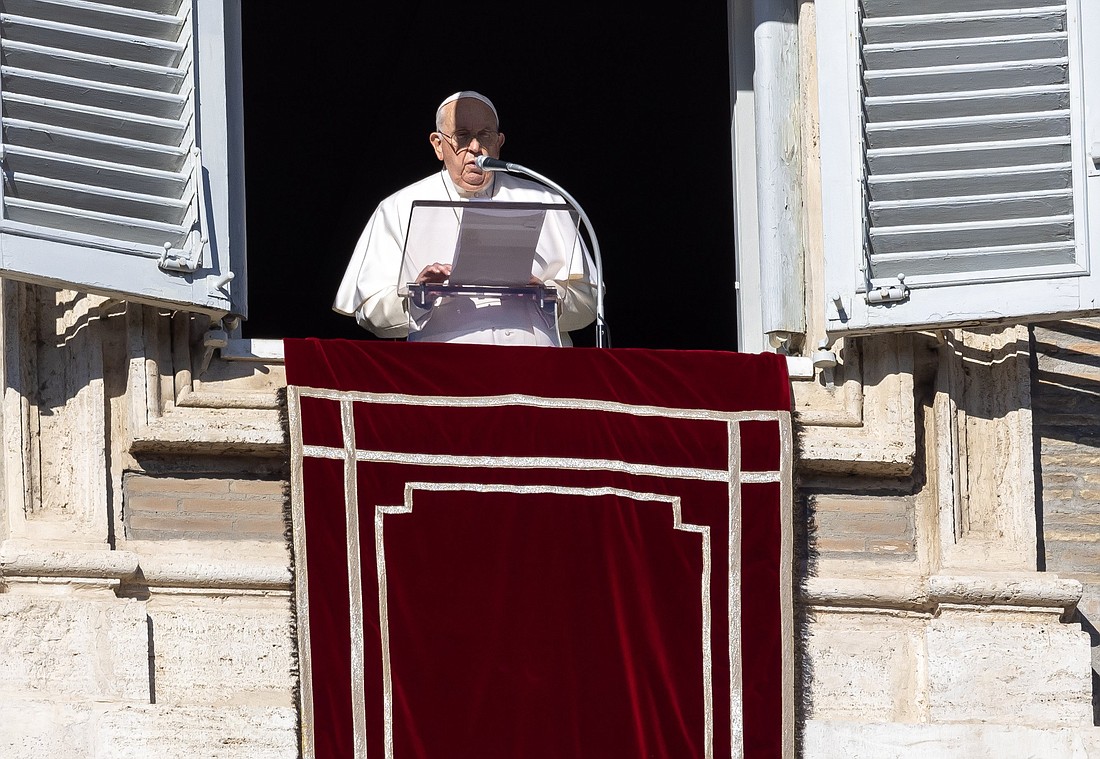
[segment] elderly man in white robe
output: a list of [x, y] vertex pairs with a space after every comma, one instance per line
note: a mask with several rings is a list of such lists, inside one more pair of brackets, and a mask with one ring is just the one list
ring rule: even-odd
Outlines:
[[[533, 298], [445, 296], [422, 307], [399, 292], [403, 255], [413, 201], [506, 201], [563, 204], [562, 197], [539, 184], [501, 172], [483, 171], [475, 161], [481, 155], [498, 158], [504, 141], [495, 107], [487, 97], [472, 91], [460, 91], [445, 99], [436, 111], [436, 129], [429, 138], [437, 158], [444, 164], [442, 170], [401, 190], [382, 201], [369, 220], [357, 244], [333, 305], [335, 311], [354, 316], [359, 324], [380, 337], [441, 342], [552, 346], [571, 344], [567, 332], [587, 326], [595, 317], [594, 267], [578, 233], [566, 236], [543, 235], [540, 247], [569, 238], [571, 250], [540, 251], [530, 282], [552, 284], [557, 294], [557, 325]], [[451, 274], [451, 264], [437, 262], [424, 267], [415, 281], [419, 283], [446, 283]], [[449, 261], [450, 251], [441, 251], [440, 258]]]

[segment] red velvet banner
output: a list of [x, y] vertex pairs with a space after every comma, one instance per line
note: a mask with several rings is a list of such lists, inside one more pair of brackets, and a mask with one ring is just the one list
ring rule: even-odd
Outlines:
[[304, 756], [415, 758], [556, 757], [776, 757], [793, 755], [791, 571], [791, 448], [789, 388], [783, 358], [712, 352], [570, 349], [378, 342], [289, 340], [285, 342], [293, 475], [293, 518]]

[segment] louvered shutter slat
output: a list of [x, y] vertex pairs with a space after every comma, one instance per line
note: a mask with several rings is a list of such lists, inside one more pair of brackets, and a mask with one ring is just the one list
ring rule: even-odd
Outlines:
[[172, 67], [138, 63], [5, 40], [2, 45], [5, 64], [14, 69], [23, 69], [86, 80], [98, 83], [165, 92], [179, 92], [190, 82], [187, 67]]
[[868, 195], [871, 202], [913, 199], [941, 199], [955, 193], [970, 195], [997, 193], [1016, 187], [1025, 187], [1030, 191], [1072, 189], [1071, 165], [1067, 163], [1046, 166], [1042, 165], [1021, 168], [1017, 167], [962, 171], [928, 172], [909, 175], [889, 175], [877, 176], [868, 183]]
[[19, 121], [53, 125], [78, 131], [117, 136], [121, 138], [161, 144], [181, 144], [190, 127], [190, 122], [145, 116], [140, 114], [123, 112], [32, 97], [10, 92], [4, 95], [5, 113], [11, 118]]
[[1074, 218], [1069, 83], [1069, 49], [1064, 6], [1035, 8], [1033, 2], [971, 0], [903, 2], [897, 0], [862, 0], [862, 53], [865, 112], [867, 255], [871, 281], [927, 271], [949, 278], [983, 263], [993, 268], [1003, 267], [1009, 246], [1019, 245], [1045, 246], [1027, 265], [1073, 264]]
[[0, 67], [4, 92], [13, 92], [38, 96], [58, 101], [169, 119], [185, 118], [190, 107], [188, 94], [156, 91], [124, 86], [7, 67]]
[[1005, 90], [954, 92], [949, 99], [941, 93], [886, 97], [867, 97], [863, 103], [871, 123], [898, 121], [914, 121], [927, 118], [932, 107], [940, 118], [954, 118], [977, 117], [992, 113], [1001, 114], [1015, 114], [1067, 110], [1070, 106], [1069, 88], [1064, 85], [1049, 85], [1030, 88], [1016, 88]]
[[[1073, 255], [1074, 247], [1072, 243], [1032, 243], [957, 249], [951, 252], [954, 275], [945, 279], [952, 280], [965, 285], [975, 273], [996, 267], [1015, 268], [1026, 268], [1060, 267], [1062, 262]], [[914, 256], [911, 252], [896, 256], [884, 253], [879, 264], [887, 267], [904, 268], [908, 277], [933, 276], [944, 278], [936, 257], [931, 252], [925, 256]]]
[[[148, 12], [157, 13], [167, 15], [178, 15], [180, 4], [179, 0], [142, 0], [141, 4], [141, 8]], [[125, 9], [131, 9], [134, 4], [133, 0], [97, 0], [101, 5], [112, 6], [116, 6]]]
[[52, 22], [0, 13], [0, 36], [6, 39], [103, 57], [171, 67], [178, 65], [190, 45], [190, 39], [162, 39], [115, 33], [105, 30], [87, 28], [72, 24]]
[[[956, 11], [950, 17], [918, 15], [877, 18], [866, 18], [863, 25], [864, 38], [868, 44], [884, 44], [904, 42], [915, 38], [930, 40], [949, 40], [1000, 36], [1008, 34], [1040, 34], [1066, 31], [1064, 7], [1056, 5], [1052, 7], [1029, 7], [1023, 10], [997, 9], [960, 13], [958, 8], [948, 9]], [[1044, 6], [1037, 0], [1028, 6]]]
[[1068, 60], [1064, 58], [1055, 58], [1018, 62], [1002, 62], [874, 71], [869, 70], [865, 76], [866, 91], [869, 96], [907, 95], [913, 93], [949, 93], [966, 90], [999, 89], [1063, 84], [1067, 77]]
[[876, 228], [885, 227], [958, 223], [970, 221], [1012, 220], [1028, 218], [1063, 215], [1071, 216], [1073, 212], [1073, 199], [1071, 190], [1053, 190], [1047, 191], [1012, 193], [994, 195], [939, 197], [931, 199], [871, 202], [870, 207], [871, 222]]
[[863, 49], [868, 69], [883, 70], [983, 64], [999, 62], [1011, 62], [1027, 60], [1056, 60], [1065, 58], [1067, 54], [1067, 42], [1063, 31], [1036, 35], [1027, 35], [997, 38], [960, 39], [947, 42], [939, 41], [922, 41], [906, 44], [867, 44]]
[[870, 150], [865, 154], [870, 173], [869, 181], [874, 182], [878, 176], [958, 169], [968, 170], [1019, 167], [1044, 164], [1065, 163], [1071, 161], [1071, 145], [1068, 135], [1052, 138], [1018, 140], [1010, 143], [967, 143], [917, 148]]
[[103, 159], [129, 165], [170, 171], [181, 169], [188, 158], [187, 148], [148, 143], [134, 140], [112, 139], [93, 133], [19, 121], [14, 119], [5, 119], [5, 133], [11, 144], [49, 150], [69, 155]]
[[125, 6], [75, 0], [4, 0], [4, 12], [40, 20], [67, 24], [106, 31], [116, 34], [148, 37], [162, 40], [178, 38], [186, 21], [185, 17], [170, 13], [149, 11], [137, 6], [143, 5], [140, 1]]
[[[921, 253], [913, 259], [935, 256], [940, 258], [939, 270], [944, 272], [944, 258], [950, 259], [952, 249], [971, 248], [979, 239], [984, 245], [992, 246], [1025, 243], [1039, 244], [1055, 241], [1069, 241], [1073, 239], [1073, 216], [1062, 217], [1013, 219], [1009, 225], [1003, 220], [960, 223], [943, 223], [915, 226], [874, 228], [870, 233], [874, 247], [884, 253]], [[891, 265], [878, 272], [880, 277], [893, 278], [899, 273], [909, 274], [911, 267], [897, 265], [900, 259], [891, 259]]]
[[956, 144], [966, 142], [988, 142], [1035, 138], [1065, 136], [1069, 129], [1069, 111], [1065, 110], [1045, 113], [1013, 114], [956, 119], [934, 119], [904, 122], [891, 122], [869, 125], [867, 129], [867, 141], [869, 149]]
[[9, 220], [59, 230], [100, 237], [106, 240], [117, 239], [118, 229], [124, 227], [129, 230], [128, 235], [136, 241], [155, 248], [164, 240], [181, 236], [184, 231], [179, 226], [141, 219], [80, 209], [32, 200], [14, 199], [8, 201]]
[[114, 163], [108, 161], [70, 156], [25, 147], [7, 146], [5, 157], [5, 165], [16, 174], [72, 181], [84, 184], [97, 184], [104, 188], [128, 191], [168, 198], [182, 198], [187, 184], [190, 180], [189, 172], [167, 172]]
[[[194, 141], [189, 5], [178, 1], [165, 12], [150, 11], [139, 2], [124, 6], [77, 0], [0, 0], [5, 22], [0, 28], [4, 142], [7, 149], [51, 156], [51, 161], [22, 162], [14, 152], [4, 197], [4, 219], [115, 240], [124, 245], [153, 246], [148, 255], [166, 245], [183, 248], [196, 218], [194, 181], [150, 183], [142, 170], [177, 175], [193, 170], [191, 151]], [[121, 167], [102, 179], [89, 169], [93, 160]], [[147, 46], [161, 54], [152, 59], [140, 50]], [[36, 174], [36, 167], [50, 168], [49, 174]]]
[[51, 203], [61, 199], [64, 207], [92, 211], [135, 219], [156, 221], [179, 226], [184, 223], [188, 204], [182, 200], [167, 199], [163, 197], [110, 189], [96, 185], [86, 185], [73, 182], [17, 173], [15, 178], [22, 186], [21, 199]]
[[918, 12], [922, 15], [931, 14], [977, 12], [989, 10], [992, 4], [999, 10], [1029, 9], [1042, 5], [1054, 5], [1050, 2], [1045, 3], [1040, 0], [996, 0], [995, 4], [987, 0], [921, 0], [917, 3], [912, 0], [874, 0], [864, 4], [864, 15], [870, 19], [890, 17], [911, 16]]

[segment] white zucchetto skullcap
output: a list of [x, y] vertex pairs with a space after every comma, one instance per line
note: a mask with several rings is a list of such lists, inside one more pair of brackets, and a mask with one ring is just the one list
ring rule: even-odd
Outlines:
[[475, 91], [459, 91], [451, 95], [442, 101], [437, 109], [436, 116], [438, 122], [441, 117], [443, 108], [448, 104], [455, 101], [468, 98], [477, 100], [483, 103], [489, 107], [498, 123], [499, 123], [499, 116], [497, 110], [492, 102], [485, 96]]

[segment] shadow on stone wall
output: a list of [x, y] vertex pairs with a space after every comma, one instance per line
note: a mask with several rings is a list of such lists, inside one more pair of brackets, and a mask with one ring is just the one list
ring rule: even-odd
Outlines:
[[1035, 443], [1037, 547], [1038, 569], [1081, 580], [1085, 589], [1075, 619], [1091, 637], [1093, 671], [1092, 675], [1094, 724], [1100, 725], [1100, 635], [1093, 621], [1100, 619], [1100, 444], [1100, 319], [1086, 319], [1035, 325], [1031, 328], [1033, 426]]

